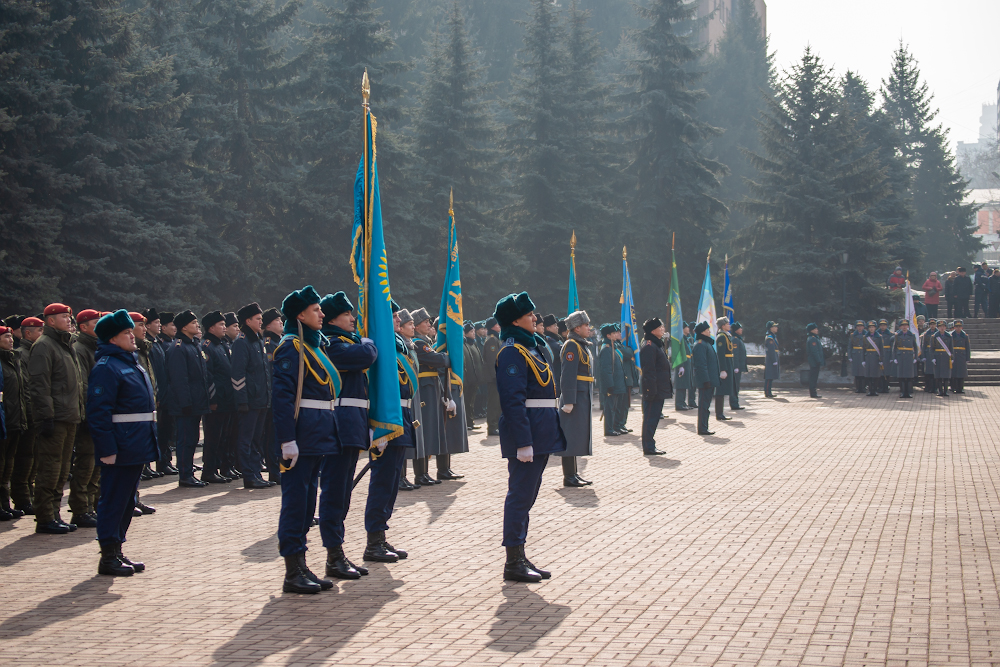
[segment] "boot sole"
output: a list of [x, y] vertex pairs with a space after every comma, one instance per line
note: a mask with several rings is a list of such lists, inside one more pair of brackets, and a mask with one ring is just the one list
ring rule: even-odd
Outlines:
[[392, 563], [398, 562], [399, 558], [391, 558], [371, 556], [367, 555], [363, 555], [363, 560], [369, 562]]
[[542, 577], [540, 576], [536, 578], [534, 577], [524, 577], [517, 575], [512, 575], [504, 572], [503, 579], [506, 581], [518, 582], [523, 583], [539, 583], [542, 581]]
[[99, 568], [98, 573], [99, 575], [114, 576], [133, 576], [134, 570], [129, 569], [128, 571], [119, 572], [106, 570]]
[[323, 589], [318, 585], [305, 589], [285, 583], [282, 588], [283, 592], [287, 593], [308, 594], [317, 594]]
[[348, 575], [342, 574], [338, 572], [327, 569], [326, 572], [326, 576], [344, 580], [355, 580], [360, 579], [362, 575], [359, 572], [356, 576], [354, 575]]

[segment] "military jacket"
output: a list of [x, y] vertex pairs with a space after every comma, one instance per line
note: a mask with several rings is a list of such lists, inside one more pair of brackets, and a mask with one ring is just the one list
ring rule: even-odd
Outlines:
[[45, 324], [42, 335], [32, 345], [28, 362], [30, 399], [33, 418], [36, 424], [49, 419], [57, 421], [79, 424], [83, 417], [83, 405], [86, 397], [83, 392], [78, 357], [71, 347], [72, 337], [70, 333], [57, 330]]
[[556, 335], [546, 332], [544, 337], [553, 354], [553, 360], [552, 364], [555, 375], [557, 392], [561, 392], [561, 383], [562, 379], [561, 364], [562, 360], [561, 349], [565, 342]]
[[808, 334], [806, 343], [808, 364], [812, 367], [822, 367], [825, 362], [825, 356], [823, 347], [819, 336], [814, 334]]
[[879, 336], [866, 332], [862, 341], [862, 345], [864, 358], [864, 377], [873, 378], [881, 377], [883, 361], [882, 359], [881, 340]]
[[27, 416], [28, 390], [28, 385], [19, 362], [17, 350], [0, 350], [0, 367], [2, 367], [2, 385], [0, 385], [0, 395], [2, 395], [3, 411], [8, 435], [0, 437], [9, 437], [10, 433], [27, 430], [28, 426]]
[[953, 357], [952, 350], [953, 343], [951, 335], [946, 332], [942, 334], [936, 331], [932, 335], [930, 352], [933, 371], [935, 378], [950, 378]]
[[720, 387], [718, 358], [712, 338], [704, 337], [698, 339], [692, 352], [692, 362], [694, 370], [696, 388], [703, 388], [707, 382], [713, 387]]
[[209, 376], [209, 403], [216, 406], [216, 412], [231, 412], [236, 410], [236, 403], [233, 379], [232, 375], [231, 350], [227, 342], [210, 334], [206, 334], [201, 345], [207, 360], [207, 368]]
[[148, 336], [144, 339], [149, 345], [148, 355], [153, 372], [154, 388], [158, 405], [164, 401], [167, 383], [165, 364], [165, 353], [162, 344], [155, 338]]
[[230, 371], [230, 378], [236, 406], [247, 405], [250, 410], [264, 409], [270, 406], [271, 390], [271, 367], [262, 338], [251, 329], [242, 330], [231, 346]]
[[[301, 456], [321, 456], [341, 453], [334, 410], [301, 406], [297, 421], [295, 417], [295, 403], [299, 372], [299, 353], [303, 346], [296, 335], [286, 335], [276, 348], [274, 355], [274, 372], [272, 382], [272, 408], [277, 444], [295, 441]], [[304, 372], [302, 398], [326, 402], [332, 402], [336, 397], [336, 379], [332, 377], [323, 359], [332, 366], [321, 347], [304, 349]]]
[[[502, 458], [515, 459], [518, 448], [532, 446], [534, 456], [557, 453], [566, 450], [567, 444], [559, 421], [554, 373], [537, 348], [527, 348], [508, 338], [497, 356], [496, 381], [502, 411], [499, 423], [499, 432]], [[552, 404], [539, 407], [528, 407], [527, 400], [541, 400]]]
[[748, 370], [747, 357], [747, 352], [744, 340], [741, 335], [733, 334], [732, 338], [735, 346], [733, 359], [734, 371], [739, 375], [745, 374]]
[[673, 387], [671, 381], [671, 374], [670, 363], [664, 351], [664, 345], [661, 340], [652, 338], [644, 338], [640, 352], [640, 360], [643, 370], [641, 381], [642, 395], [643, 400], [648, 401], [663, 400], [669, 398], [673, 395]]
[[765, 349], [765, 380], [776, 380], [780, 379], [780, 370], [779, 347], [777, 339], [774, 334], [768, 333], [765, 337], [764, 345]]
[[[328, 357], [340, 373], [342, 385], [339, 397], [343, 401], [346, 397], [365, 401], [369, 399], [368, 389], [368, 379], [365, 371], [373, 365], [378, 355], [377, 348], [373, 342], [364, 342], [356, 345], [353, 340], [341, 336], [331, 337], [325, 350]], [[369, 411], [367, 407], [348, 406], [341, 404], [335, 410], [339, 443], [341, 447], [351, 447], [364, 450], [369, 447]], [[398, 444], [394, 438], [390, 444]]]
[[[82, 395], [86, 397], [88, 379], [91, 371], [95, 363], [98, 344], [98, 339], [94, 336], [79, 331], [74, 338], [72, 345], [73, 350], [77, 357], [80, 374]], [[81, 419], [85, 422], [85, 410]]]
[[[676, 369], [674, 387], [679, 390], [695, 388], [695, 383], [692, 360], [692, 343], [690, 337], [681, 336], [681, 353], [685, 356], [681, 363]], [[684, 373], [679, 373], [683, 367]]]
[[951, 333], [953, 358], [951, 377], [963, 379], [968, 377], [968, 363], [971, 356], [971, 341], [969, 336], [964, 330], [961, 332], [955, 331]]
[[192, 339], [180, 333], [172, 342], [166, 354], [166, 364], [169, 387], [167, 409], [172, 416], [182, 416], [187, 408], [191, 417], [210, 413], [207, 354], [202, 350], [197, 339]]
[[604, 395], [625, 393], [627, 389], [622, 355], [613, 341], [607, 341], [601, 348], [599, 355], [600, 388]]
[[864, 337], [867, 332], [859, 332], [855, 330], [851, 334], [849, 342], [848, 358], [851, 364], [851, 375], [858, 377], [865, 375], [864, 356]]
[[[109, 343], [99, 343], [96, 354], [96, 362], [89, 376], [86, 409], [86, 418], [93, 441], [96, 461], [115, 454], [115, 466], [145, 464], [158, 459], [157, 430], [153, 415], [156, 409], [155, 396], [150, 378], [134, 354]], [[131, 415], [148, 417], [137, 421], [115, 422], [114, 415]]]
[[726, 375], [724, 379], [720, 377], [718, 394], [723, 395], [730, 395], [734, 390], [734, 364], [735, 344], [731, 335], [720, 329], [717, 335], [715, 342], [717, 357], [720, 373], [725, 371]]
[[904, 379], [914, 378], [917, 374], [917, 364], [919, 356], [918, 343], [918, 337], [911, 331], [900, 331], [893, 335], [890, 355], [886, 360], [891, 360], [893, 368], [892, 376]]
[[891, 331], [887, 329], [883, 331], [881, 328], [876, 330], [876, 341], [880, 343], [882, 353], [881, 357], [883, 361], [882, 366], [882, 374], [888, 377], [892, 377], [895, 370], [895, 364], [890, 363], [892, 351], [892, 343], [893, 335]]

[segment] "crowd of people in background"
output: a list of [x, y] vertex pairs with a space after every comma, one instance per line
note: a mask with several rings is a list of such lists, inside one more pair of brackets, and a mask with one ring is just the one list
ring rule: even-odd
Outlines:
[[[1000, 268], [992, 270], [984, 260], [975, 270], [973, 275], [969, 276], [966, 267], [958, 267], [954, 270], [940, 274], [933, 270], [919, 287], [924, 293], [923, 298], [915, 294], [914, 299], [915, 314], [935, 318], [944, 313], [939, 312], [943, 296], [947, 318], [979, 318], [981, 313], [984, 318], [1000, 318]], [[902, 267], [897, 266], [892, 274], [887, 278], [886, 283], [891, 290], [903, 289], [907, 280]], [[969, 300], [973, 297], [973, 305], [970, 311]]]

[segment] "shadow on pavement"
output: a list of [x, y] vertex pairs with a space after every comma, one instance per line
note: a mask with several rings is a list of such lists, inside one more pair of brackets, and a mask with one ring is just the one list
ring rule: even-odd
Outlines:
[[69, 548], [93, 542], [95, 533], [92, 529], [79, 529], [75, 532], [63, 535], [35, 534], [33, 521], [30, 525], [31, 531], [0, 549], [0, 567], [8, 567], [29, 559], [51, 553], [65, 548]]
[[656, 456], [650, 456], [648, 458], [650, 466], [663, 469], [673, 469], [678, 467], [681, 465], [681, 461], [672, 459], [667, 459]]
[[265, 563], [273, 561], [279, 558], [277, 532], [256, 542], [244, 548], [241, 552], [246, 562], [257, 563]]
[[[34, 608], [7, 619], [0, 626], [0, 640], [31, 635], [49, 626], [81, 616], [121, 598], [120, 594], [108, 592], [116, 577], [96, 575], [79, 583], [68, 592], [43, 601]], [[93, 563], [96, 570], [97, 561], [96, 556]]]
[[459, 480], [460, 481], [445, 481], [440, 484], [429, 487], [423, 486], [413, 491], [399, 494], [395, 504], [396, 508], [412, 506], [422, 502], [426, 504], [430, 512], [428, 525], [433, 524], [447, 512], [457, 499], [457, 493], [467, 482]]
[[590, 508], [597, 507], [599, 503], [599, 499], [594, 489], [589, 487], [581, 488], [568, 488], [564, 487], [556, 491], [567, 503], [575, 507], [585, 507]]
[[278, 653], [288, 652], [283, 664], [301, 664], [300, 659], [311, 664], [333, 664], [332, 659], [354, 636], [364, 631], [366, 625], [383, 607], [399, 598], [394, 589], [403, 585], [401, 581], [393, 579], [388, 569], [383, 566], [370, 566], [371, 574], [358, 581], [337, 583], [333, 589], [314, 595], [281, 594], [267, 602], [256, 617], [242, 626], [230, 640], [213, 653], [214, 664], [255, 665], [271, 659]]
[[276, 486], [270, 489], [246, 490], [241, 486], [226, 488], [227, 493], [217, 494], [196, 503], [191, 512], [196, 513], [210, 513], [218, 511], [224, 507], [241, 505], [248, 502], [271, 499], [280, 495], [280, 487]]
[[488, 633], [492, 640], [486, 647], [495, 650], [512, 653], [530, 650], [542, 638], [557, 628], [570, 613], [572, 609], [568, 606], [548, 603], [537, 593], [529, 588], [530, 584], [521, 584], [505, 584], [502, 590], [505, 600], [497, 609], [494, 622]]

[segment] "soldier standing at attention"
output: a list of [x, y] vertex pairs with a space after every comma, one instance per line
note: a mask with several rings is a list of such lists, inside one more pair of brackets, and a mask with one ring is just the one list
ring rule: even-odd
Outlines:
[[936, 323], [936, 318], [929, 318], [927, 321], [927, 328], [922, 335], [921, 345], [923, 362], [924, 384], [924, 392], [935, 392], [936, 386], [934, 355], [934, 337], [937, 331]]
[[166, 360], [167, 355], [177, 331], [174, 321], [175, 314], [170, 312], [160, 312], [159, 317], [159, 326], [155, 338], [163, 353], [163, 375], [162, 382], [158, 377], [157, 390], [158, 407], [157, 422], [158, 445], [162, 456], [157, 462], [157, 470], [168, 475], [179, 475], [179, 470], [172, 462], [171, 448], [176, 446], [176, 422], [169, 409], [170, 386]]
[[867, 383], [867, 396], [878, 396], [878, 384], [882, 375], [882, 352], [880, 339], [876, 332], [876, 322], [872, 319], [868, 324], [868, 331], [862, 342], [863, 350], [865, 375]]
[[[484, 380], [487, 386], [487, 436], [494, 436], [499, 434], [498, 428], [501, 409], [496, 381], [496, 361], [500, 348], [499, 332], [500, 328], [495, 319], [491, 317], [486, 320], [487, 337], [484, 343], [483, 354]], [[423, 397], [423, 402], [427, 404], [427, 399]]]
[[619, 423], [621, 414], [625, 412], [624, 405], [628, 399], [623, 362], [623, 358], [616, 344], [616, 337], [619, 325], [614, 323], [606, 323], [600, 328], [603, 339], [599, 354], [600, 388], [601, 386], [604, 418], [604, 433], [605, 437], [624, 435], [616, 427]]
[[730, 333], [731, 325], [727, 317], [723, 316], [717, 319], [718, 332], [715, 343], [720, 373], [720, 385], [715, 395], [715, 416], [718, 421], [726, 421], [732, 419], [724, 416], [724, 406], [727, 397], [731, 397], [734, 390], [734, 356], [735, 344]]
[[255, 301], [241, 308], [237, 314], [241, 329], [231, 347], [230, 378], [236, 406], [235, 429], [237, 436], [237, 454], [245, 488], [268, 488], [273, 483], [264, 481], [260, 470], [261, 452], [272, 446], [264, 440], [266, 419], [271, 397], [271, 371], [263, 341], [263, 311]]
[[889, 389], [889, 382], [894, 372], [895, 364], [889, 363], [891, 354], [893, 333], [888, 329], [888, 321], [880, 318], [877, 332], [876, 333], [878, 337], [875, 341], [880, 343], [881, 347], [883, 364], [882, 373], [880, 379], [880, 392], [887, 393]]
[[[400, 490], [413, 490], [418, 489], [422, 486], [418, 479], [420, 464], [426, 456], [424, 447], [423, 420], [422, 413], [423, 401], [419, 392], [419, 381], [412, 385], [413, 394], [411, 412], [414, 424], [414, 448], [406, 448], [405, 459], [413, 461], [414, 475], [414, 483], [410, 483], [406, 478], [406, 466], [405, 461], [401, 471], [400, 480]], [[406, 352], [405, 357], [416, 377], [419, 371], [419, 363], [413, 343], [415, 332], [412, 316], [407, 309], [400, 309], [394, 319], [394, 324], [396, 332], [402, 341]]]
[[26, 515], [34, 515], [35, 511], [31, 501], [34, 493], [34, 483], [38, 458], [35, 453], [36, 441], [40, 424], [35, 420], [30, 393], [30, 376], [28, 365], [31, 348], [41, 335], [43, 326], [43, 321], [35, 317], [26, 317], [21, 322], [22, 339], [16, 342], [17, 361], [23, 383], [22, 391], [25, 395], [27, 428], [21, 434], [14, 460], [13, 470], [10, 482], [10, 494], [14, 505], [13, 509], [22, 512]]
[[536, 500], [548, 456], [566, 450], [566, 441], [559, 422], [554, 375], [538, 348], [545, 342], [534, 333], [533, 304], [526, 291], [517, 295], [511, 294], [498, 301], [494, 315], [501, 327], [500, 337], [504, 344], [497, 358], [497, 386], [501, 404], [500, 432], [501, 454], [508, 462], [508, 491], [504, 505], [503, 542], [507, 555], [503, 573], [504, 580], [524, 582], [537, 582], [551, 577], [550, 573], [533, 565], [524, 553], [530, 510]]
[[[413, 342], [420, 366], [418, 378], [422, 407], [425, 458], [421, 462], [414, 461], [415, 476], [418, 483], [427, 486], [441, 483], [439, 479], [432, 478], [429, 474], [431, 455], [439, 456], [446, 452], [445, 433], [446, 401], [442, 388], [440, 370], [448, 370], [449, 364], [448, 354], [435, 352], [429, 340], [434, 332], [430, 316], [423, 307], [411, 313], [416, 334]], [[421, 470], [417, 474], [418, 465]]]
[[807, 324], [807, 340], [806, 345], [809, 368], [809, 390], [811, 398], [822, 398], [818, 393], [818, 379], [820, 370], [825, 363], [825, 356], [823, 347], [819, 336], [818, 325], [814, 323]]
[[[100, 489], [100, 469], [94, 457], [94, 446], [85, 413], [76, 432], [68, 502], [71, 513], [71, 523], [79, 527], [92, 528], [97, 527], [96, 504]], [[95, 362], [98, 340], [94, 333], [94, 329], [101, 315], [98, 311], [87, 309], [79, 312], [76, 317], [78, 331], [72, 346], [80, 370], [81, 388], [82, 395], [86, 396], [88, 379]]]
[[664, 350], [663, 337], [666, 331], [663, 322], [658, 318], [652, 318], [643, 323], [644, 338], [640, 350], [640, 362], [643, 372], [641, 377], [642, 399], [642, 413], [643, 417], [641, 439], [644, 455], [661, 455], [666, 453], [656, 448], [655, 434], [661, 415], [664, 401], [673, 394], [670, 363]]
[[971, 356], [971, 341], [968, 335], [964, 331], [964, 323], [962, 319], [956, 319], [954, 323], [954, 329], [951, 335], [952, 342], [953, 360], [951, 372], [953, 392], [964, 395], [964, 384], [968, 374], [968, 363]]
[[691, 409], [697, 409], [693, 369], [691, 360], [692, 354], [692, 343], [690, 337], [690, 326], [687, 322], [683, 324], [683, 334], [680, 341], [682, 358], [681, 364], [676, 366], [674, 385], [675, 395], [675, 410], [684, 411]]
[[[204, 437], [202, 483], [227, 483], [231, 481], [230, 477], [220, 475], [220, 471], [228, 468], [229, 459], [225, 451], [228, 438], [236, 418], [236, 407], [234, 386], [232, 380], [231, 351], [226, 336], [227, 327], [225, 317], [220, 311], [212, 311], [204, 316], [201, 323], [204, 334], [201, 347], [206, 363], [209, 380], [208, 393], [210, 412], [203, 417]], [[257, 464], [250, 469], [241, 468], [244, 478], [244, 488], [269, 488], [267, 483], [256, 484]]]
[[720, 386], [720, 373], [717, 354], [715, 348], [715, 341], [705, 333], [711, 331], [708, 322], [701, 322], [695, 328], [696, 337], [697, 341], [692, 352], [692, 363], [694, 371], [695, 382], [698, 387], [698, 435], [715, 435], [708, 428], [710, 409], [715, 389]]
[[937, 395], [941, 397], [947, 397], [949, 381], [951, 376], [951, 369], [954, 357], [952, 349], [953, 343], [951, 336], [947, 331], [947, 322], [943, 319], [937, 321], [937, 331], [933, 333], [930, 347], [935, 384], [938, 391]]
[[26, 378], [19, 363], [18, 354], [14, 347], [15, 341], [12, 330], [7, 327], [0, 326], [0, 367], [1, 372], [0, 387], [3, 397], [0, 410], [6, 430], [6, 439], [0, 439], [0, 521], [7, 521], [24, 516], [24, 511], [11, 507], [10, 485], [18, 448], [23, 434], [27, 428], [27, 416], [28, 388]]
[[463, 327], [464, 333], [463, 349], [464, 361], [463, 396], [467, 429], [477, 428], [474, 423], [475, 415], [475, 400], [477, 396], [483, 370], [482, 354], [476, 341], [474, 325], [470, 322], [466, 322]]
[[93, 435], [94, 453], [102, 468], [97, 515], [97, 538], [101, 551], [98, 573], [103, 575], [128, 576], [145, 570], [145, 565], [125, 557], [121, 550], [133, 515], [138, 487], [143, 468], [157, 457], [155, 395], [148, 373], [137, 361], [133, 321], [124, 309], [101, 317], [95, 328], [99, 344], [96, 356], [97, 361], [89, 377], [86, 410], [88, 423]]
[[562, 388], [559, 419], [566, 441], [566, 451], [556, 453], [562, 460], [565, 487], [583, 487], [593, 483], [580, 477], [576, 457], [593, 455], [592, 434], [592, 395], [594, 379], [591, 354], [587, 339], [591, 330], [589, 317], [585, 311], [576, 311], [567, 317], [567, 326], [571, 327], [568, 339], [560, 348], [560, 369], [563, 374], [560, 384]]
[[553, 354], [553, 362], [552, 364], [557, 384], [557, 392], [561, 392], [561, 348], [564, 341], [559, 332], [559, 321], [554, 314], [548, 314], [542, 319], [543, 329], [542, 334]]
[[[283, 321], [280, 313], [277, 308], [272, 307], [264, 311], [262, 318], [264, 341], [264, 348], [268, 366], [269, 378], [273, 378], [273, 358], [274, 352], [283, 334]], [[265, 428], [262, 440], [262, 448], [261, 457], [267, 464], [269, 474], [268, 481], [280, 482], [280, 471], [277, 456], [277, 444], [275, 440], [273, 413], [269, 396], [265, 419]]]
[[780, 379], [779, 352], [779, 346], [777, 338], [778, 324], [770, 320], [767, 324], [767, 331], [764, 342], [765, 352], [765, 397], [770, 398], [775, 398], [772, 389], [773, 381]]
[[166, 364], [170, 389], [168, 405], [175, 422], [177, 442], [176, 453], [179, 471], [179, 487], [203, 488], [207, 483], [195, 478], [193, 458], [199, 434], [199, 426], [202, 416], [210, 412], [208, 368], [205, 354], [199, 345], [201, 330], [197, 316], [190, 309], [176, 315], [174, 321], [178, 333], [166, 353]]
[[736, 321], [732, 326], [731, 335], [735, 347], [733, 361], [733, 392], [730, 396], [730, 407], [734, 410], [744, 410], [745, 408], [739, 405], [739, 396], [742, 378], [748, 371], [746, 346], [743, 337], [743, 328], [740, 322]]
[[904, 319], [899, 322], [899, 330], [893, 338], [890, 357], [893, 367], [893, 373], [900, 381], [900, 398], [912, 398], [912, 388], [914, 379], [917, 375], [918, 349], [918, 337], [909, 330], [909, 321]]
[[861, 393], [864, 387], [865, 379], [864, 352], [864, 330], [865, 324], [863, 320], [858, 320], [855, 324], [855, 330], [850, 334], [849, 344], [848, 359], [851, 365], [851, 372], [855, 379], [855, 393]]

